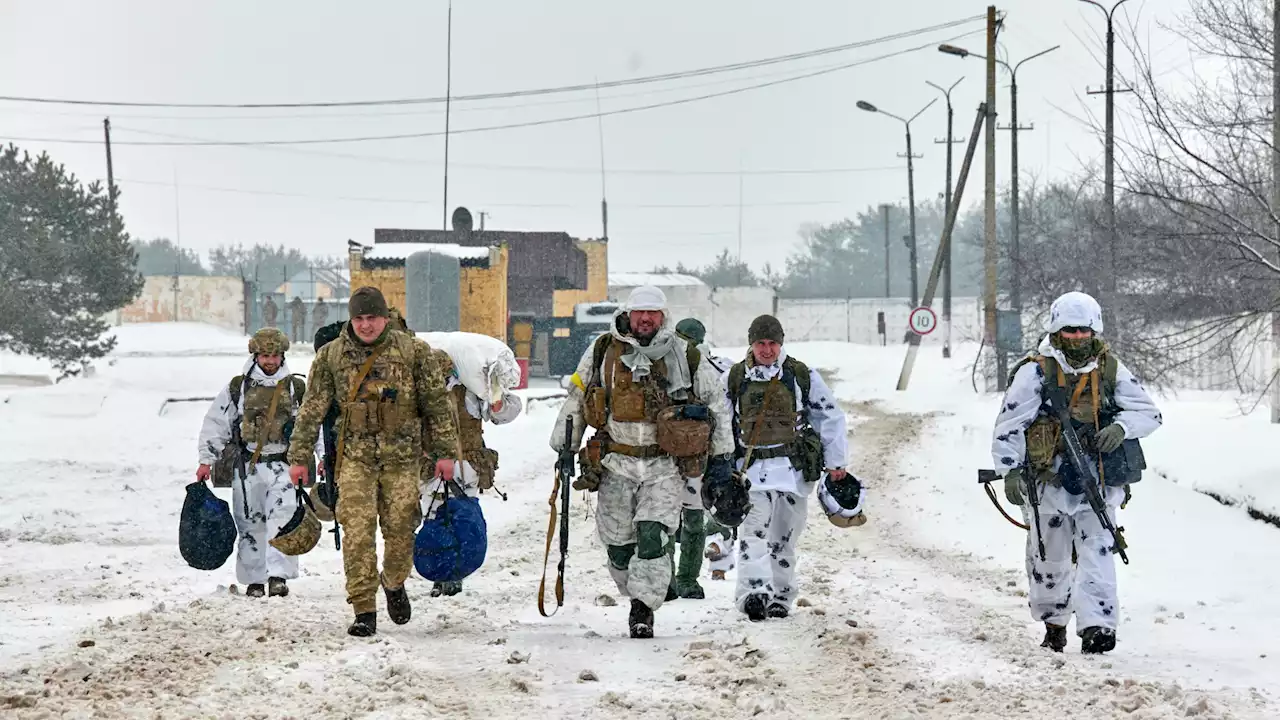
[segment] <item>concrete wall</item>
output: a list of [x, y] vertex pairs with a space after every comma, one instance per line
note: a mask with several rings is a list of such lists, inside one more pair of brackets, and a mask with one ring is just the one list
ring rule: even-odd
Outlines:
[[[708, 285], [665, 286], [661, 288], [667, 298], [668, 308], [673, 324], [684, 317], [694, 317], [702, 320], [710, 333], [710, 324], [708, 320], [713, 315], [712, 292]], [[635, 288], [631, 286], [610, 286], [608, 299], [623, 304]]]
[[735, 347], [747, 345], [747, 331], [751, 321], [759, 315], [772, 313], [774, 309], [774, 293], [771, 288], [761, 287], [721, 287], [713, 290], [711, 297], [711, 311], [709, 315], [701, 318], [708, 331], [708, 341], [712, 347]]
[[[880, 344], [877, 317], [879, 312], [884, 311], [888, 344], [901, 343], [908, 331], [907, 321], [911, 308], [908, 298], [893, 299], [855, 298], [851, 299], [779, 299], [777, 314], [785, 329], [788, 341], [843, 341], [858, 344]], [[952, 311], [952, 342], [976, 341], [981, 337], [981, 315], [977, 298], [953, 298]], [[939, 299], [932, 307], [939, 317], [939, 329], [923, 338], [923, 345], [941, 344], [943, 333], [941, 325], [942, 305]]]
[[[211, 324], [238, 332], [244, 332], [245, 307], [244, 302], [244, 282], [237, 277], [197, 276], [178, 276], [177, 300], [177, 320]], [[172, 276], [147, 276], [139, 299], [117, 312], [115, 320], [120, 323], [174, 322], [175, 292]]]

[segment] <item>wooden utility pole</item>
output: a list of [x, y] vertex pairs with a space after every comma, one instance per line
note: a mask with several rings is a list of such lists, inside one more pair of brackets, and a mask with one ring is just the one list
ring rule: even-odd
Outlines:
[[984, 292], [985, 340], [995, 353], [997, 364], [995, 381], [997, 390], [1004, 391], [1007, 361], [998, 336], [997, 298], [997, 265], [998, 251], [996, 229], [996, 112], [995, 108], [996, 82], [996, 49], [997, 19], [995, 6], [987, 6], [986, 66], [985, 176], [984, 231]]
[[[953, 154], [953, 146], [965, 141], [954, 137], [953, 132], [954, 113], [950, 95], [952, 90], [965, 78], [962, 77], [946, 89], [929, 81], [925, 82], [944, 94], [947, 107], [947, 134], [945, 139], [935, 140], [935, 143], [947, 145], [946, 170], [946, 180], [944, 202], [944, 217], [949, 212], [952, 200], [953, 174], [952, 170]], [[949, 246], [944, 258], [943, 281], [943, 358], [951, 358], [952, 282], [952, 253]]]
[[890, 270], [891, 266], [890, 259], [890, 252], [891, 248], [890, 237], [890, 204], [882, 204], [884, 230], [885, 250], [885, 268], [884, 272], [885, 292], [885, 299], [891, 298]]
[[[954, 202], [948, 207], [942, 235], [926, 285], [922, 306], [928, 307], [932, 304], [943, 265], [949, 252], [956, 220], [958, 216], [958, 207], [965, 188], [978, 142], [979, 129], [988, 116], [987, 107], [983, 104], [978, 108], [955, 190]], [[919, 334], [911, 332], [908, 337], [908, 350], [898, 381], [897, 390], [906, 391], [921, 341]]]
[[113, 163], [110, 130], [110, 121], [108, 116], [103, 122], [108, 183], [109, 226], [110, 230], [114, 232], [115, 228], [115, 217], [117, 209], [116, 192], [114, 181]]
[[[1274, 217], [1280, 212], [1280, 143], [1280, 112], [1275, 110], [1280, 102], [1280, 33], [1280, 6], [1280, 2], [1273, 3], [1273, 121], [1272, 170], [1273, 174], [1272, 201], [1271, 211]], [[1280, 423], [1280, 377], [1276, 377], [1276, 373], [1280, 371], [1280, 315], [1273, 307], [1272, 318], [1272, 372], [1271, 423]], [[1276, 237], [1280, 240], [1280, 223], [1276, 228]]]
[[448, 6], [447, 25], [447, 58], [446, 81], [446, 122], [444, 138], [444, 165], [443, 188], [442, 229], [449, 230], [448, 186], [449, 145], [451, 98], [451, 40], [452, 6], [451, 1]]

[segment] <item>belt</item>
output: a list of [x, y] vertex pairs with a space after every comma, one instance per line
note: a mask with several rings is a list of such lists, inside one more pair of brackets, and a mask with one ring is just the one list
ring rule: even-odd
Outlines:
[[761, 460], [782, 457], [790, 457], [791, 451], [791, 447], [786, 445], [773, 447], [758, 447], [751, 450], [751, 456], [753, 460]]
[[666, 455], [658, 445], [631, 446], [611, 441], [606, 445], [606, 453], [615, 453], [631, 457], [644, 459], [662, 457]]
[[[279, 453], [277, 454], [263, 454], [259, 456], [258, 463], [281, 462], [289, 465], [287, 453]], [[243, 454], [243, 461], [247, 463], [252, 458], [252, 452], [246, 450]]]

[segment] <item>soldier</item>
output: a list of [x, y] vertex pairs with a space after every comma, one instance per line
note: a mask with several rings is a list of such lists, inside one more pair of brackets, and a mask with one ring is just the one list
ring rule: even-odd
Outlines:
[[751, 508], [739, 531], [739, 561], [736, 592], [736, 605], [752, 621], [788, 617], [797, 593], [796, 571], [798, 539], [805, 526], [808, 498], [824, 474], [838, 483], [846, 479], [847, 419], [819, 373], [785, 353], [782, 323], [768, 314], [753, 319], [748, 332], [750, 350], [746, 359], [735, 364], [725, 377], [725, 389], [731, 403], [739, 457], [737, 465], [750, 481]]
[[294, 299], [289, 303], [289, 307], [291, 323], [293, 334], [292, 340], [295, 342], [301, 342], [304, 338], [304, 334], [306, 319], [306, 312], [305, 305], [300, 296], [295, 295]]
[[[337, 479], [340, 492], [335, 516], [346, 529], [343, 557], [348, 600], [356, 617], [347, 632], [356, 637], [376, 634], [377, 589], [380, 583], [386, 596], [388, 616], [399, 625], [411, 620], [411, 606], [404, 584], [411, 570], [419, 497], [419, 467], [425, 452], [436, 458], [435, 475], [453, 479], [453, 451], [458, 441], [442, 375], [426, 342], [389, 328], [389, 311], [382, 293], [371, 286], [357, 289], [349, 301], [350, 318], [339, 337], [321, 348], [311, 366], [310, 383], [289, 450], [291, 479], [298, 484], [306, 478], [305, 457], [332, 402], [337, 401], [341, 410], [337, 427]], [[375, 535], [380, 527], [384, 545], [383, 572], [378, 574]]]
[[[686, 477], [680, 524], [677, 535], [679, 547], [679, 561], [665, 600], [670, 601], [678, 598], [693, 599], [705, 599], [705, 592], [698, 581], [706, 547], [705, 542], [708, 532], [706, 515], [701, 498], [701, 473], [692, 477]], [[695, 318], [685, 318], [676, 323], [675, 330], [678, 337], [696, 346], [701, 354], [718, 374], [727, 371], [731, 363], [711, 355], [710, 349], [705, 343], [705, 326]], [[676, 542], [670, 546], [674, 555]], [[716, 524], [717, 531], [721, 528]]]
[[[1010, 503], [1021, 506], [1029, 528], [1026, 547], [1026, 568], [1029, 578], [1029, 605], [1033, 618], [1045, 624], [1046, 631], [1042, 646], [1061, 653], [1067, 644], [1066, 626], [1074, 611], [1082, 653], [1104, 653], [1115, 648], [1119, 613], [1113, 538], [1086, 499], [1081, 479], [1061, 455], [1061, 428], [1049, 405], [1047, 387], [1050, 382], [1070, 395], [1071, 417], [1092, 460], [1100, 465], [1107, 516], [1114, 525], [1116, 509], [1123, 506], [1133, 480], [1127, 454], [1163, 423], [1161, 414], [1140, 383], [1097, 335], [1103, 331], [1101, 307], [1092, 296], [1072, 291], [1058, 298], [1051, 306], [1047, 332], [1038, 349], [1015, 368], [995, 425], [992, 453], [997, 468], [1004, 470], [1005, 494]], [[1029, 482], [1035, 483], [1038, 505], [1034, 508], [1023, 496]], [[1072, 564], [1073, 549], [1078, 559], [1078, 570]]]
[[[522, 410], [522, 400], [509, 390], [503, 390], [502, 395], [496, 402], [488, 403], [463, 385], [452, 360], [444, 350], [432, 349], [446, 377], [446, 388], [450, 394], [452, 410], [456, 419], [462, 459], [460, 466], [463, 490], [469, 497], [478, 497], [480, 493], [493, 487], [499, 459], [498, 452], [485, 446], [483, 435], [485, 421], [500, 425], [510, 423], [518, 417]], [[424, 517], [431, 517], [440, 502], [444, 502], [443, 481], [424, 474], [420, 482]], [[433, 583], [431, 597], [456, 595], [462, 591], [462, 581]]]
[[278, 313], [278, 307], [270, 295], [264, 295], [264, 303], [262, 309], [263, 324], [267, 327], [275, 327]]
[[321, 328], [328, 324], [329, 311], [329, 307], [325, 302], [323, 296], [316, 300], [312, 313], [313, 327], [315, 332], [319, 332]]
[[[608, 568], [621, 594], [631, 596], [629, 627], [632, 638], [653, 638], [654, 612], [664, 603], [673, 573], [666, 547], [680, 519], [686, 476], [700, 473], [690, 467], [707, 465], [706, 474], [717, 479], [727, 478], [732, 448], [728, 407], [719, 388], [718, 375], [702, 353], [671, 330], [664, 293], [654, 286], [636, 287], [623, 308], [616, 312], [610, 334], [603, 335], [586, 350], [574, 375], [550, 443], [558, 451], [566, 443], [576, 449], [581, 441], [584, 422], [598, 429], [593, 443], [603, 439], [602, 459], [581, 474], [600, 478], [597, 486], [587, 488], [599, 491], [597, 530], [607, 549]], [[709, 439], [684, 446], [678, 459], [667, 451], [676, 432], [673, 415], [686, 410], [700, 413], [714, 426]], [[564, 437], [565, 421], [573, 418], [574, 437]], [[667, 450], [657, 443], [667, 437]]]
[[[299, 558], [283, 554], [268, 543], [291, 518], [297, 507], [296, 491], [290, 483], [285, 452], [306, 387], [301, 377], [292, 376], [284, 360], [290, 341], [279, 329], [263, 328], [254, 333], [247, 346], [251, 356], [242, 373], [222, 387], [206, 414], [199, 436], [199, 464], [196, 475], [201, 482], [211, 477], [211, 469], [230, 442], [239, 445], [236, 476], [233, 480], [233, 514], [239, 534], [236, 567], [237, 580], [245, 584], [247, 597], [263, 597], [265, 584], [271, 596], [288, 596], [287, 580], [298, 577]], [[309, 444], [299, 446], [299, 460], [305, 465], [315, 439]]]

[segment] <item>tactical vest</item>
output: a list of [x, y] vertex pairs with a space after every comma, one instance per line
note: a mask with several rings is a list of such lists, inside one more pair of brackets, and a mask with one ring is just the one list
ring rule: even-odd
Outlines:
[[288, 443], [294, 409], [300, 405], [305, 391], [305, 385], [301, 378], [293, 375], [279, 382], [288, 383], [289, 397], [282, 396], [277, 402], [274, 414], [268, 417], [272, 398], [278, 387], [274, 385], [268, 386], [250, 378], [247, 383], [244, 376], [236, 376], [230, 383], [229, 390], [233, 404], [238, 406], [243, 392], [244, 404], [241, 420], [240, 435], [244, 442], [267, 444]]
[[[728, 383], [729, 396], [736, 412], [739, 439], [744, 445], [754, 439], [755, 447], [790, 443], [795, 440], [797, 427], [802, 420], [807, 421], [810, 384], [810, 371], [804, 363], [789, 357], [784, 360], [780, 377], [770, 381], [756, 381], [746, 379], [746, 361], [738, 362], [730, 369]], [[802, 412], [796, 411], [795, 385], [800, 388]]]
[[[1032, 355], [1019, 362], [1010, 373], [1011, 379], [1023, 365], [1035, 361], [1040, 367], [1042, 383], [1056, 383], [1058, 387], [1066, 390], [1070, 399], [1070, 411], [1073, 421], [1083, 426], [1083, 436], [1091, 438], [1103, 423], [1102, 418], [1108, 418], [1116, 412], [1114, 399], [1118, 361], [1109, 353], [1105, 352], [1098, 357], [1095, 369], [1082, 375], [1069, 377], [1055, 358], [1041, 355]], [[1055, 456], [1066, 449], [1059, 422], [1052, 412], [1044, 407], [1026, 432], [1027, 464], [1036, 473], [1052, 469]]]
[[[626, 346], [608, 334], [596, 341], [593, 350], [593, 376], [584, 398], [584, 420], [592, 427], [599, 429], [605, 426], [609, 418], [622, 422], [656, 422], [661, 411], [675, 404], [667, 391], [667, 367], [664, 358], [653, 361], [648, 375], [637, 381], [621, 358]], [[700, 351], [691, 343], [686, 343], [686, 359], [691, 379], [696, 372], [701, 360]], [[689, 402], [697, 402], [690, 387]]]

